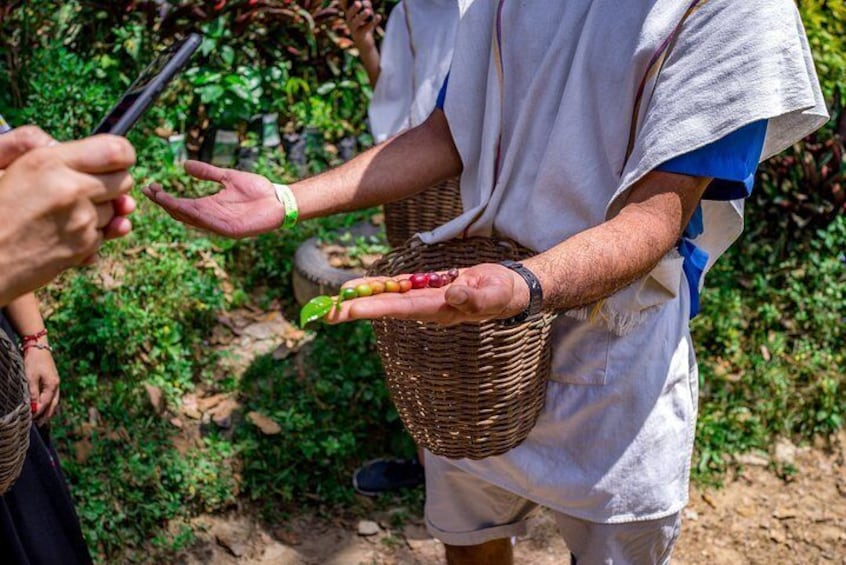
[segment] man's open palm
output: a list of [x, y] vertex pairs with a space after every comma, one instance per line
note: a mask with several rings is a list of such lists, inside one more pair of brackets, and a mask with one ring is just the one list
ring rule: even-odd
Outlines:
[[195, 178], [220, 183], [224, 188], [217, 193], [203, 198], [178, 198], [168, 194], [159, 184], [153, 184], [143, 189], [145, 195], [168, 212], [173, 218], [188, 225], [224, 236], [235, 238], [255, 236], [278, 228], [284, 220], [285, 210], [276, 197], [273, 185], [265, 178], [259, 175], [230, 169], [224, 169], [196, 161], [189, 161], [185, 163], [185, 171]]

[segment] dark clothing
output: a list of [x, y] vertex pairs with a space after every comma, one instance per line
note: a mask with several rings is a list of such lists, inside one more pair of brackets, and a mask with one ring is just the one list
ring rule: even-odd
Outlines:
[[[67, 484], [60, 468], [58, 457], [49, 439], [49, 434], [33, 424], [30, 431], [30, 444], [20, 477], [6, 494], [0, 497], [0, 562], [4, 565], [67, 565], [90, 564], [92, 561], [83, 537], [80, 525]], [[0, 314], [0, 324], [14, 342], [18, 339], [5, 318]]]

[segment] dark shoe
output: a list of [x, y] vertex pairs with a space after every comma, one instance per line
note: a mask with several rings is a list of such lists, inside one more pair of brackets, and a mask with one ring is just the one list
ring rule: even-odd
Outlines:
[[376, 459], [365, 464], [356, 470], [353, 475], [353, 486], [358, 493], [368, 496], [374, 496], [381, 493], [419, 486], [425, 482], [424, 468], [416, 458], [410, 459]]

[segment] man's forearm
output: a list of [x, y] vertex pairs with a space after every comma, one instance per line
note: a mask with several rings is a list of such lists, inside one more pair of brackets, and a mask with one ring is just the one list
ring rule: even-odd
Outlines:
[[562, 311], [590, 304], [608, 296], [646, 275], [677, 242], [698, 203], [709, 180], [662, 173], [655, 173], [643, 181], [646, 185], [634, 188], [628, 203], [615, 218], [575, 235], [546, 252], [525, 261], [526, 266], [538, 276], [544, 290], [544, 304], [547, 308]]
[[406, 198], [438, 182], [459, 175], [462, 169], [460, 157], [455, 147], [443, 112], [437, 109], [426, 122], [363, 153], [342, 166], [305, 180], [298, 182], [291, 186], [297, 199], [301, 219], [307, 219], [365, 208]]

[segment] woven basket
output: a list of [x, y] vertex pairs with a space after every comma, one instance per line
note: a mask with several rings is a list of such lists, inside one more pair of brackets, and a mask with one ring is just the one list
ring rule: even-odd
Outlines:
[[[543, 406], [551, 359], [550, 329], [554, 314], [544, 313], [513, 327], [504, 327], [496, 321], [447, 327], [412, 321], [389, 319], [373, 321], [379, 352], [385, 369], [388, 388], [402, 420], [417, 444], [438, 455], [456, 459], [461, 458], [479, 459], [504, 453], [520, 444], [532, 429]], [[481, 263], [523, 259], [532, 253], [511, 242], [482, 238], [471, 238], [426, 246], [415, 238], [386, 255], [372, 267], [371, 274], [392, 276], [407, 273], [447, 270], [452, 267], [467, 267]]]
[[432, 230], [437, 227], [444, 224], [460, 215], [463, 211], [458, 177], [435, 185], [410, 198], [384, 205], [387, 242], [392, 247], [399, 247], [406, 243], [411, 237], [418, 233]]
[[12, 485], [20, 474], [29, 445], [29, 431], [31, 424], [31, 410], [28, 386], [19, 352], [3, 331], [0, 331], [0, 494], [5, 493]]

